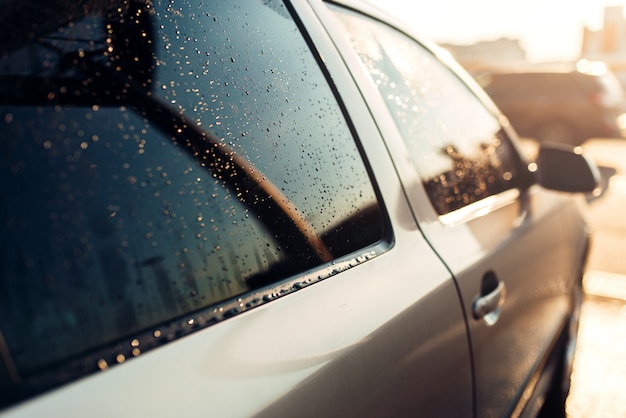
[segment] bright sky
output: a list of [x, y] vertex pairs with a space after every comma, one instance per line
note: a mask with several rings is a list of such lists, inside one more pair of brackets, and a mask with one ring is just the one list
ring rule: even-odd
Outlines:
[[529, 59], [536, 62], [577, 59], [580, 52], [583, 29], [585, 25], [594, 30], [600, 29], [604, 23], [604, 6], [622, 6], [626, 11], [626, 0], [371, 0], [369, 1], [392, 13], [401, 11], [401, 17], [415, 24], [420, 32], [437, 42], [461, 44], [470, 44], [482, 40], [492, 40], [504, 37], [520, 39]]

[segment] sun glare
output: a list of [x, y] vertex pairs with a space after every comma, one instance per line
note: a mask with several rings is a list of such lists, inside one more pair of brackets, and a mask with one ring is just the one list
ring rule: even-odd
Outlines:
[[622, 7], [626, 12], [626, 0], [612, 1], [608, 0], [477, 0], [470, 2], [459, 0], [366, 0], [410, 24], [420, 33], [439, 43], [472, 44], [481, 41], [492, 41], [502, 38], [517, 39], [525, 50], [529, 61], [538, 62], [565, 60], [575, 60], [580, 56], [584, 29], [599, 30], [604, 24], [606, 7]]

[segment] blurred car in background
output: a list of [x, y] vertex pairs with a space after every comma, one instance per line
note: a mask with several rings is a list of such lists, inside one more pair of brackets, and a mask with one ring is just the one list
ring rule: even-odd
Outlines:
[[517, 136], [483, 91], [443, 52], [379, 10], [355, 1], [201, 0], [22, 0], [0, 10], [0, 415], [4, 417], [229, 417], [534, 416], [545, 402], [563, 413], [581, 300], [581, 282], [590, 240], [582, 194], [596, 189], [598, 172], [589, 160], [569, 148], [545, 146], [531, 165], [520, 151]]
[[580, 61], [575, 70], [567, 71], [561, 70], [497, 71], [482, 74], [476, 78], [500, 109], [509, 119], [514, 128], [520, 136], [535, 139], [541, 142], [557, 142], [578, 145], [590, 138], [622, 137], [624, 119], [619, 117], [625, 112], [623, 88], [612, 72], [601, 62]]

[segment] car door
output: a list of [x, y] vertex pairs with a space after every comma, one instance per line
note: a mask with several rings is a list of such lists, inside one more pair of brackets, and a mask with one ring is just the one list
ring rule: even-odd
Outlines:
[[[356, 85], [317, 18], [305, 2], [296, 2], [297, 13], [281, 1], [185, 2], [89, 2], [84, 8], [70, 5], [59, 14], [8, 13], [22, 30], [37, 30], [38, 36], [19, 39], [6, 56], [0, 57], [0, 123], [3, 129], [0, 163], [0, 241], [12, 243], [0, 249], [0, 416], [18, 417], [222, 416], [400, 416], [417, 410], [427, 416], [465, 416], [472, 407], [471, 360], [464, 316], [453, 278], [418, 229], [388, 153]], [[47, 10], [43, 3], [24, 2], [25, 8]]]
[[373, 109], [382, 97], [389, 114], [377, 107], [373, 112], [379, 120], [393, 154], [407, 194], [425, 236], [455, 276], [466, 314], [473, 353], [477, 416], [501, 416], [519, 412], [530, 396], [547, 356], [563, 327], [570, 309], [573, 283], [580, 278], [580, 259], [585, 243], [584, 224], [571, 200], [564, 196], [538, 189], [511, 136], [513, 131], [503, 126], [504, 119], [497, 116], [491, 105], [486, 105], [480, 91], [470, 87], [441, 60], [445, 53], [438, 56], [403, 32], [378, 20], [344, 9], [332, 7], [349, 34], [352, 46], [356, 51], [369, 78], [364, 84], [364, 92], [376, 86], [380, 96], [369, 93], [368, 101]]

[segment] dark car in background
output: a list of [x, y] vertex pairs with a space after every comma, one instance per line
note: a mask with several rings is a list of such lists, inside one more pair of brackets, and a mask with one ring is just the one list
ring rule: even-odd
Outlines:
[[0, 417], [370, 417], [403, 416], [452, 417], [535, 416], [540, 409], [564, 412], [581, 303], [581, 284], [590, 242], [584, 195], [597, 187], [597, 169], [585, 156], [566, 147], [543, 146], [533, 164], [522, 154], [516, 134], [481, 89], [444, 52], [386, 14], [361, 2], [307, 0], [22, 0], [1, 2], [0, 22]]
[[569, 71], [541, 69], [515, 72], [496, 71], [482, 74], [476, 78], [500, 109], [509, 119], [519, 136], [535, 139], [542, 142], [557, 142], [578, 145], [590, 138], [622, 137], [622, 130], [619, 120], [624, 111], [624, 95], [622, 87], [613, 73], [600, 63], [589, 63], [589, 66], [579, 66], [583, 71], [577, 69]]

